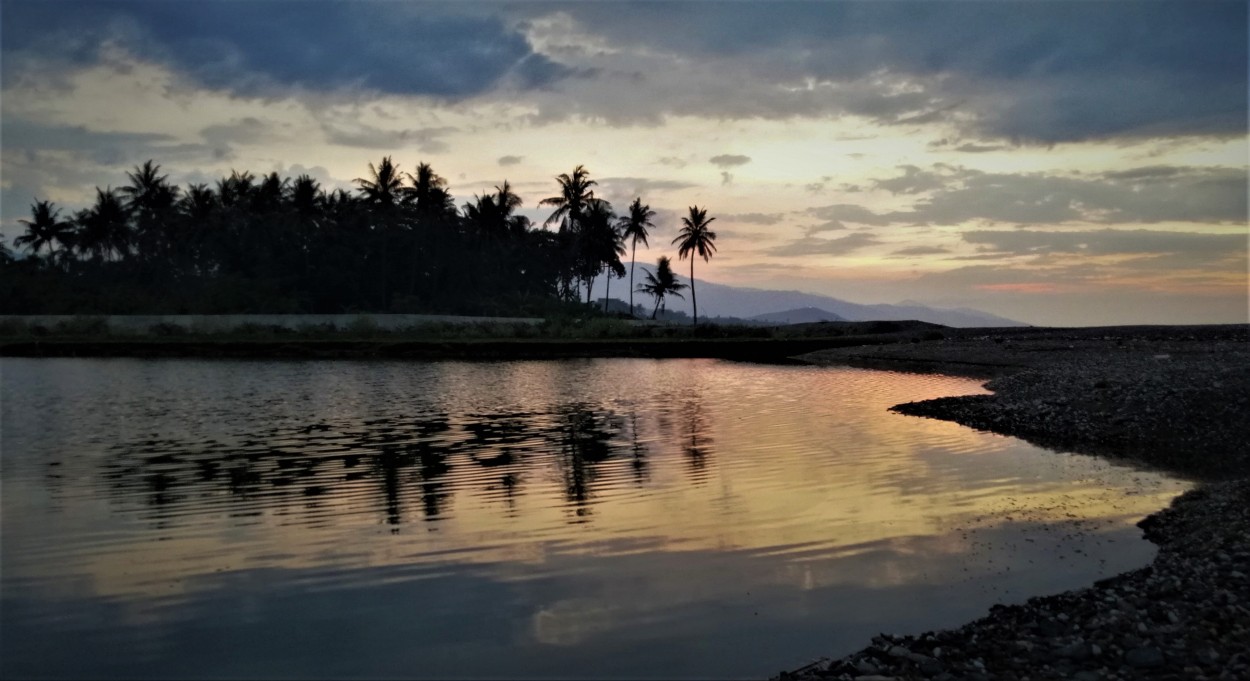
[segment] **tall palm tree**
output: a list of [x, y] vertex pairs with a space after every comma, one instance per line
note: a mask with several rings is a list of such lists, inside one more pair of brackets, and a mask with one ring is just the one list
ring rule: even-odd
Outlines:
[[59, 247], [60, 252], [64, 253], [72, 246], [73, 234], [73, 227], [71, 223], [60, 219], [59, 210], [51, 201], [38, 201], [31, 205], [32, 220], [18, 220], [27, 227], [27, 232], [15, 238], [14, 246], [20, 247], [27, 246], [36, 257], [45, 247], [48, 251], [50, 258], [55, 260]]
[[568, 295], [573, 301], [577, 299], [575, 282], [584, 278], [582, 250], [580, 235], [584, 214], [589, 203], [595, 199], [592, 187], [598, 183], [589, 179], [589, 174], [583, 165], [577, 165], [572, 174], [563, 173], [555, 178], [560, 186], [560, 194], [539, 201], [539, 206], [552, 206], [556, 209], [543, 223], [544, 228], [559, 222], [558, 237], [563, 255], [559, 285], [562, 297]]
[[496, 186], [495, 204], [498, 208], [502, 219], [506, 226], [508, 232], [515, 237], [521, 236], [530, 228], [530, 219], [522, 215], [516, 215], [515, 211], [523, 205], [522, 199], [513, 192], [506, 178], [501, 186]]
[[416, 174], [408, 176], [413, 186], [406, 191], [416, 205], [416, 209], [419, 216], [436, 219], [447, 218], [454, 214], [455, 209], [452, 197], [446, 187], [446, 180], [435, 172], [430, 164], [422, 162], [418, 164]]
[[632, 317], [633, 313], [634, 272], [636, 257], [636, 244], [641, 240], [648, 247], [648, 229], [655, 227], [651, 221], [655, 214], [648, 205], [641, 204], [641, 200], [638, 196], [629, 207], [629, 214], [622, 217], [618, 225], [623, 239], [631, 241], [630, 292], [629, 310]]
[[679, 258], [684, 260], [689, 254], [691, 262], [690, 284], [694, 317], [694, 324], [697, 325], [697, 297], [694, 285], [694, 254], [700, 256], [707, 262], [716, 251], [715, 243], [716, 233], [708, 229], [708, 225], [717, 218], [706, 218], [707, 211], [696, 206], [691, 206], [687, 217], [682, 218], [682, 227], [678, 235], [671, 243], [679, 245]]
[[555, 178], [560, 185], [560, 194], [541, 200], [538, 204], [553, 206], [557, 209], [544, 222], [544, 227], [556, 222], [561, 222], [561, 229], [577, 229], [589, 202], [595, 198], [592, 188], [597, 182], [589, 179], [587, 170], [581, 165], [577, 165], [572, 174], [561, 174]]
[[124, 256], [128, 254], [132, 240], [128, 223], [128, 215], [125, 205], [115, 190], [108, 188], [102, 190], [96, 187], [97, 197], [94, 205], [78, 214], [75, 218], [81, 223], [77, 246], [82, 251], [91, 253], [94, 258], [107, 260], [110, 254]]
[[655, 298], [655, 302], [651, 319], [655, 319], [658, 312], [664, 304], [665, 295], [673, 295], [683, 298], [679, 291], [684, 290], [687, 286], [678, 282], [671, 268], [671, 260], [666, 256], [660, 256], [655, 274], [644, 269], [646, 281], [638, 287], [639, 291], [651, 295]]
[[625, 254], [622, 235], [617, 226], [616, 217], [608, 201], [600, 199], [591, 199], [588, 203], [578, 235], [581, 246], [580, 250], [587, 279], [588, 293], [586, 302], [590, 302], [592, 281], [602, 271], [605, 275], [605, 288], [604, 311], [606, 314], [610, 290], [610, 281], [613, 276], [623, 277], [625, 273], [624, 267], [619, 258]]
[[375, 168], [373, 163], [369, 163], [369, 178], [357, 178], [353, 180], [358, 186], [363, 197], [367, 203], [387, 208], [394, 206], [402, 200], [404, 194], [403, 187], [403, 179], [397, 165], [393, 163], [390, 156], [385, 156]]
[[136, 250], [139, 256], [147, 261], [164, 259], [166, 249], [171, 246], [175, 236], [172, 232], [175, 227], [175, 211], [178, 200], [179, 189], [168, 182], [168, 176], [159, 174], [161, 166], [149, 160], [126, 175], [131, 183], [118, 189], [119, 193], [124, 197], [126, 207], [134, 221], [134, 237]]

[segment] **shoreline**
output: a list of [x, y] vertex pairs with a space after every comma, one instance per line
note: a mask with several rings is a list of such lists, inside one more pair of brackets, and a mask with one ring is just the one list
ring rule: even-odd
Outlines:
[[1117, 329], [1039, 329], [1010, 333], [967, 330], [958, 337], [913, 344], [822, 350], [800, 358], [811, 363], [913, 371], [935, 371], [989, 379], [992, 395], [952, 397], [895, 405], [895, 412], [956, 422], [977, 429], [1017, 437], [1046, 448], [1090, 454], [1150, 467], [1198, 481], [1200, 485], [1140, 522], [1145, 538], [1160, 547], [1151, 564], [1074, 591], [1032, 598], [1020, 605], [993, 605], [986, 616], [958, 628], [903, 636], [881, 634], [862, 650], [836, 659], [822, 658], [804, 667], [777, 675], [777, 679], [936, 679], [1082, 679], [1192, 678], [1231, 679], [1250, 677], [1250, 491], [1250, 361], [1250, 326], [1214, 327], [1125, 327]]
[[319, 359], [502, 360], [558, 359], [612, 357], [663, 358], [701, 358], [749, 361], [784, 361], [795, 356], [844, 343], [855, 344], [896, 342], [894, 340], [857, 337], [852, 339], [729, 339], [531, 340], [527, 339], [447, 341], [371, 340], [82, 340], [55, 340], [0, 342], [0, 357], [115, 357], [150, 358]]

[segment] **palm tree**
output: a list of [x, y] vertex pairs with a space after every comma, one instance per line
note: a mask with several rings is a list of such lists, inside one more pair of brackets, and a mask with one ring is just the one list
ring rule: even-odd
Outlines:
[[699, 255], [707, 262], [716, 251], [715, 243], [716, 233], [708, 229], [708, 225], [717, 218], [706, 218], [706, 209], [701, 209], [696, 206], [691, 206], [687, 217], [682, 218], [682, 227], [678, 235], [671, 243], [679, 245], [679, 258], [684, 260], [689, 254], [691, 262], [691, 272], [690, 276], [694, 319], [694, 324], [697, 325], [697, 297], [694, 286], [694, 254]]
[[97, 197], [94, 205], [76, 216], [81, 225], [78, 235], [77, 247], [82, 251], [91, 253], [94, 258], [107, 260], [109, 255], [113, 253], [123, 256], [129, 253], [131, 238], [126, 207], [114, 189], [108, 188], [102, 190], [96, 187]]
[[619, 226], [622, 238], [626, 240], [631, 240], [630, 295], [629, 307], [631, 316], [633, 315], [634, 272], [636, 257], [636, 243], [641, 240], [648, 247], [648, 228], [655, 228], [651, 220], [655, 216], [655, 212], [650, 210], [649, 205], [643, 205], [639, 196], [629, 207], [629, 214], [622, 217]]
[[588, 172], [582, 165], [578, 165], [571, 174], [561, 174], [555, 178], [560, 185], [561, 191], [559, 195], [540, 200], [539, 205], [553, 205], [556, 209], [548, 219], [543, 222], [545, 227], [559, 220], [562, 230], [566, 228], [576, 230], [589, 202], [595, 198], [591, 187], [598, 183], [588, 179]]
[[27, 227], [27, 232], [15, 238], [14, 245], [19, 247], [28, 246], [31, 252], [36, 255], [46, 247], [51, 258], [55, 259], [58, 245], [62, 253], [66, 252], [72, 244], [73, 236], [73, 227], [71, 223], [60, 219], [58, 208], [51, 201], [38, 201], [31, 205], [32, 220], [18, 220]]
[[134, 219], [136, 249], [141, 258], [148, 260], [162, 259], [166, 248], [170, 247], [175, 238], [173, 234], [175, 210], [178, 200], [179, 189], [169, 184], [166, 175], [159, 175], [160, 166], [150, 159], [141, 166], [136, 166], [133, 172], [126, 173], [131, 183], [118, 189], [125, 198], [126, 207]]
[[671, 260], [666, 256], [660, 256], [656, 270], [654, 274], [644, 269], [646, 281], [638, 287], [638, 291], [652, 295], [655, 299], [655, 303], [651, 317], [654, 320], [663, 303], [665, 296], [670, 294], [682, 298], [684, 297], [679, 292], [688, 286], [678, 283], [671, 267]]
[[605, 289], [604, 310], [606, 314], [610, 289], [610, 281], [613, 276], [624, 277], [625, 271], [619, 257], [625, 254], [622, 235], [616, 225], [616, 217], [608, 201], [600, 199], [591, 199], [588, 203], [578, 235], [581, 255], [588, 288], [587, 302], [590, 302], [592, 281], [601, 271], [605, 273]]
[[386, 208], [390, 208], [400, 202], [404, 198], [403, 180], [397, 165], [393, 163], [390, 156], [385, 156], [375, 168], [373, 163], [368, 164], [370, 178], [357, 178], [353, 180], [358, 186], [366, 202]]
[[521, 198], [513, 192], [506, 178], [501, 186], [496, 186], [495, 204], [499, 210], [502, 219], [508, 232], [515, 237], [520, 237], [530, 228], [530, 219], [522, 215], [514, 215], [515, 211], [523, 205]]
[[416, 175], [408, 174], [413, 186], [406, 192], [416, 204], [417, 214], [423, 217], [438, 219], [449, 217], [456, 212], [451, 194], [446, 190], [446, 180], [434, 172], [431, 165], [423, 162], [418, 165]]
[[581, 225], [587, 205], [595, 199], [592, 187], [598, 183], [589, 179], [588, 172], [582, 165], [577, 165], [572, 174], [561, 174], [555, 178], [560, 186], [560, 194], [540, 200], [539, 205], [555, 206], [555, 210], [543, 223], [544, 228], [556, 222], [560, 225], [558, 235], [565, 256], [559, 280], [561, 296], [570, 295], [574, 300], [578, 297], [573, 282], [583, 278], [582, 246], [580, 237]]

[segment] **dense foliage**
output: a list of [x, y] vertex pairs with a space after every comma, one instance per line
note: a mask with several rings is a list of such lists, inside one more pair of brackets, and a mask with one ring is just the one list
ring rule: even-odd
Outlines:
[[593, 196], [595, 183], [583, 167], [557, 177], [560, 193], [539, 202], [555, 210], [543, 225], [535, 226], [516, 212], [523, 204], [507, 182], [456, 209], [444, 179], [423, 162], [410, 175], [386, 157], [355, 181], [356, 191], [326, 190], [306, 174], [293, 179], [237, 171], [215, 183], [175, 187], [151, 160], [133, 169], [124, 187], [97, 189], [93, 205], [66, 217], [49, 201], [35, 201], [24, 233], [12, 241], [28, 258], [0, 249], [0, 314], [243, 313], [310, 313], [389, 312], [500, 315], [540, 315], [576, 306], [584, 286], [587, 303], [596, 275], [625, 276], [625, 238], [644, 240], [651, 213], [639, 198], [619, 220], [608, 202]]

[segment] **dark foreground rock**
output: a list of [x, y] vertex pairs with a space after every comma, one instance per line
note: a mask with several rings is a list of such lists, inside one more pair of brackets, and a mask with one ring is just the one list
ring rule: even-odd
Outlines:
[[1133, 460], [1209, 481], [1138, 524], [1161, 549], [1150, 566], [1096, 583], [1087, 589], [1031, 599], [1023, 605], [992, 607], [989, 615], [958, 629], [907, 636], [878, 635], [869, 647], [839, 660], [823, 660], [777, 677], [783, 679], [1199, 679], [1250, 679], [1250, 478], [1250, 327], [1229, 327], [1159, 327], [1144, 329], [1041, 330], [947, 339], [938, 342], [827, 351], [807, 356], [811, 361], [966, 373], [997, 377], [987, 385], [996, 391], [992, 396], [946, 398], [894, 407], [899, 412], [951, 420], [991, 431], [1019, 436], [1042, 445]]

